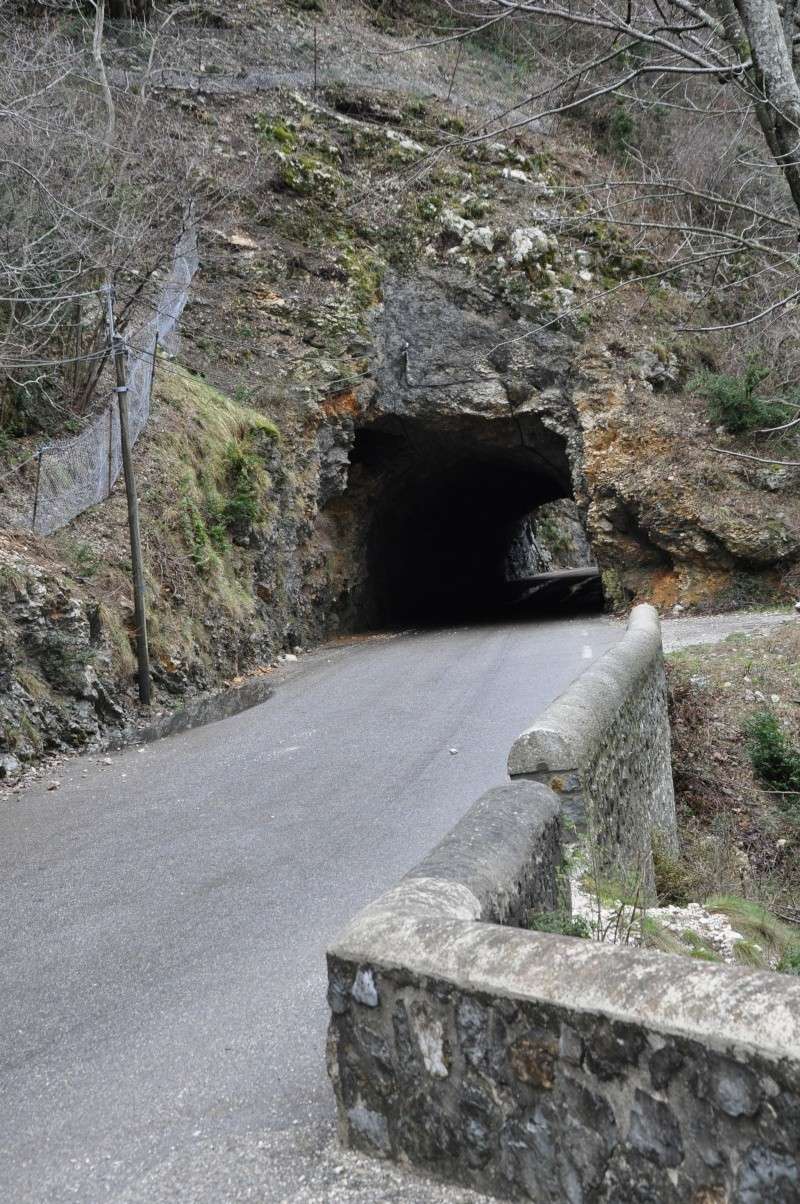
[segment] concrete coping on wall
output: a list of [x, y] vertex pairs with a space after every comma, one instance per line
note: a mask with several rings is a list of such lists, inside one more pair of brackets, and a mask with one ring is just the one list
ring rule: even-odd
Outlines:
[[465, 886], [420, 878], [400, 885], [362, 913], [331, 948], [330, 957], [369, 968], [370, 977], [382, 970], [401, 970], [416, 978], [446, 981], [465, 991], [514, 1000], [536, 1002], [639, 1025], [657, 1033], [694, 1039], [709, 1048], [725, 1049], [733, 1045], [744, 1051], [800, 1059], [800, 981], [784, 975], [700, 962], [686, 957], [488, 924], [477, 919], [475, 899]]
[[[495, 922], [520, 886], [522, 868], [528, 863], [531, 848], [558, 821], [559, 800], [545, 785], [518, 780], [485, 795], [435, 850], [394, 888], [358, 913], [329, 950], [330, 960], [358, 967], [349, 991], [358, 1004], [378, 1007], [380, 972], [404, 972], [416, 979], [445, 981], [462, 990], [520, 1001], [533, 1001], [638, 1024], [661, 1034], [691, 1038], [710, 1048], [737, 1048], [783, 1057], [800, 1058], [800, 980], [770, 972], [705, 963], [686, 957], [503, 926]], [[341, 1012], [346, 1001], [329, 998], [333, 1013]]]
[[508, 759], [508, 770], [512, 777], [537, 773], [566, 773], [586, 764], [603, 741], [612, 723], [632, 691], [653, 666], [654, 659], [662, 656], [661, 632], [658, 612], [648, 603], [633, 608], [626, 632], [621, 641], [591, 666], [539, 715], [535, 721], [513, 744]]

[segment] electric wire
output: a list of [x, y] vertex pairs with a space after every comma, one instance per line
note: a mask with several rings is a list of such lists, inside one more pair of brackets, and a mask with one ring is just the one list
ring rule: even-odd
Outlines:
[[95, 289], [82, 292], [46, 297], [42, 296], [37, 297], [27, 296], [0, 296], [0, 303], [9, 303], [32, 304], [38, 303], [47, 304], [59, 304], [63, 302], [97, 295], [107, 292], [107, 285]]
[[94, 352], [74, 357], [35, 361], [22, 361], [15, 363], [7, 363], [0, 360], [0, 372], [25, 371], [32, 368], [60, 367], [82, 362], [96, 361], [103, 358], [110, 353], [110, 348], [106, 347]]

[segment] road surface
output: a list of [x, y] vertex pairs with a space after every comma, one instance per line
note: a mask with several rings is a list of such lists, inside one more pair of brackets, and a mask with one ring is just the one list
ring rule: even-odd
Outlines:
[[532, 717], [623, 632], [621, 624], [598, 616], [365, 639], [308, 654], [288, 670], [270, 701], [239, 716], [110, 758], [80, 757], [59, 770], [59, 789], [33, 788], [0, 801], [0, 1200], [13, 1204], [173, 1204], [230, 1204], [234, 1201], [437, 1200], [477, 1199], [342, 1158], [331, 1140], [332, 1097], [324, 1073], [324, 947], [353, 914], [415, 864], [486, 788], [504, 779], [507, 748]]

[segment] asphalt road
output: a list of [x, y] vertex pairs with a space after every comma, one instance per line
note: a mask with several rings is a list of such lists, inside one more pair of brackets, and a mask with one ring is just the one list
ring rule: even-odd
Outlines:
[[286, 671], [272, 700], [237, 717], [110, 758], [78, 758], [58, 771], [59, 789], [37, 787], [0, 800], [0, 1201], [15, 1204], [185, 1201], [189, 1204], [298, 1200], [467, 1200], [468, 1194], [423, 1188], [354, 1162], [359, 1187], [339, 1195], [340, 1156], [330, 1140], [332, 1099], [324, 1072], [324, 948], [350, 916], [419, 860], [484, 789], [503, 779], [508, 745], [543, 705], [620, 636], [623, 627], [607, 619], [583, 617], [371, 639], [312, 653]]
[[[208, 1140], [330, 1122], [332, 1100], [324, 1072], [324, 948], [353, 913], [417, 862], [484, 789], [503, 779], [508, 745], [543, 705], [620, 636], [621, 627], [604, 618], [582, 618], [369, 639], [303, 656], [267, 703], [234, 718], [111, 758], [80, 758], [58, 771], [60, 789], [37, 788], [11, 796], [0, 805], [0, 1199], [11, 1204], [120, 1200], [162, 1163]], [[190, 1198], [222, 1204], [218, 1186]], [[283, 1199], [263, 1183], [252, 1199]]]

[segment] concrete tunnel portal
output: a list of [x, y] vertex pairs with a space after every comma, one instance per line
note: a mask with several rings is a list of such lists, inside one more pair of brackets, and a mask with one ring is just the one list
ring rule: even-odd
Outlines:
[[357, 430], [351, 457], [351, 482], [365, 510], [363, 522], [367, 593], [361, 610], [367, 626], [390, 627], [505, 617], [549, 609], [599, 609], [603, 603], [598, 574], [585, 560], [573, 577], [542, 579], [546, 564], [535, 534], [535, 517], [539, 508], [558, 499], [572, 498], [571, 473], [564, 440], [546, 428], [537, 417], [490, 419], [460, 415], [436, 422], [386, 417]]

